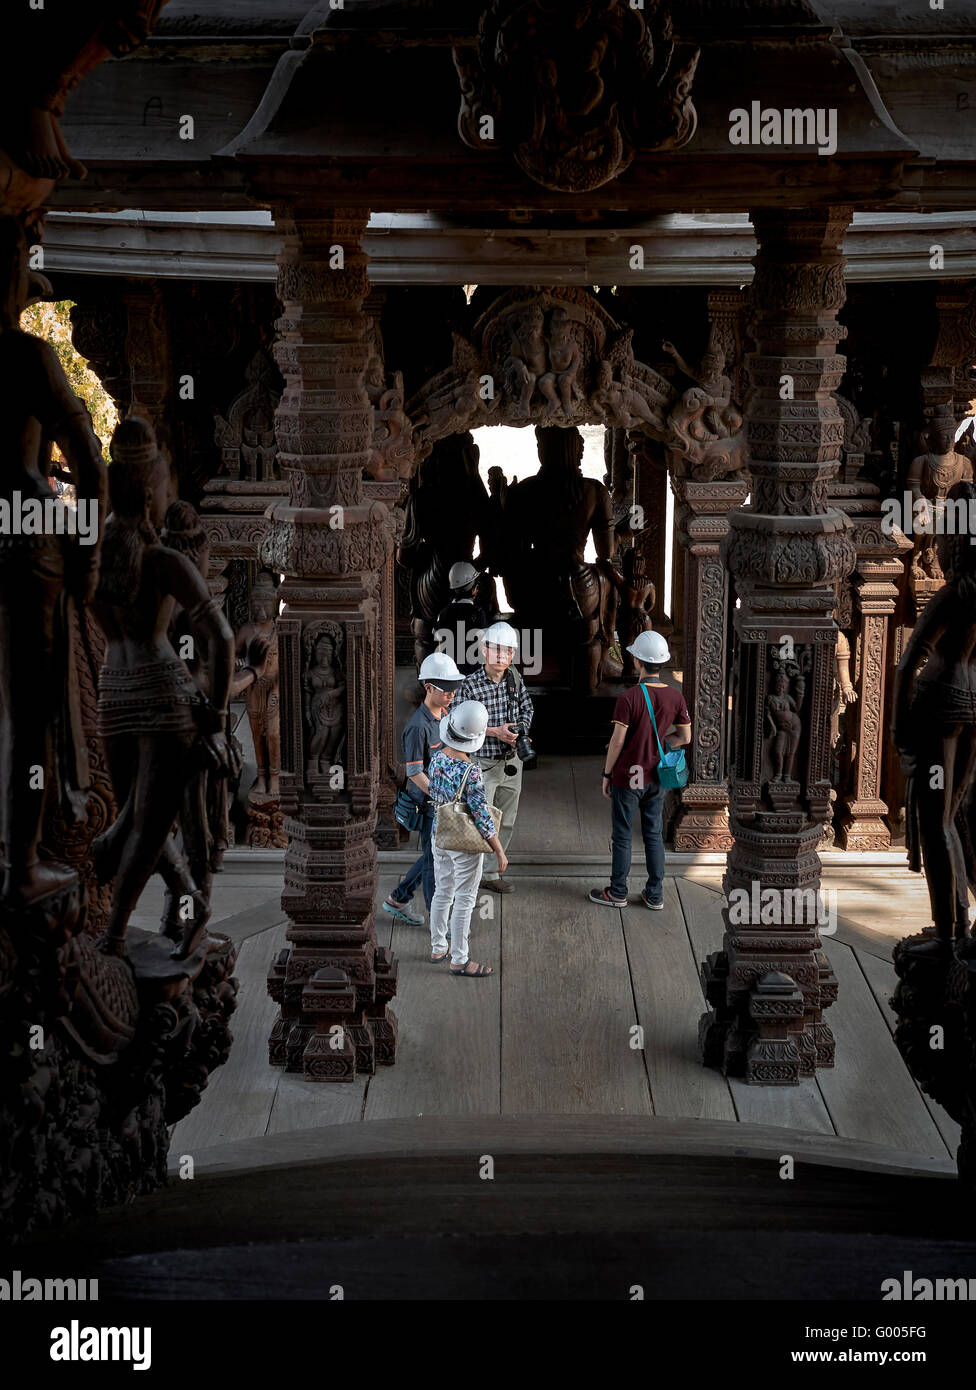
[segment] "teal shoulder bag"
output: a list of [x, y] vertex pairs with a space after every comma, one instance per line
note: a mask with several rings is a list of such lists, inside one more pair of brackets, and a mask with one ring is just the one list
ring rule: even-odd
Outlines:
[[659, 751], [660, 760], [657, 770], [658, 778], [661, 786], [666, 789], [679, 789], [687, 784], [689, 774], [686, 763], [684, 749], [665, 752], [660, 740], [653, 708], [646, 686], [641, 682], [641, 687], [651, 720]]

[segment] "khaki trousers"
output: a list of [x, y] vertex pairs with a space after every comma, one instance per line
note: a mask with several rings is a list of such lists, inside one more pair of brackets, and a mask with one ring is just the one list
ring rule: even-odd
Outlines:
[[[498, 834], [501, 845], [506, 854], [514, 832], [522, 784], [522, 761], [515, 756], [514, 749], [509, 756], [496, 760], [475, 759], [482, 771], [488, 804], [502, 811], [502, 819]], [[483, 856], [484, 862], [483, 880], [498, 879], [497, 856], [490, 853]], [[504, 770], [506, 763], [513, 763], [517, 769], [516, 776], [506, 776]]]

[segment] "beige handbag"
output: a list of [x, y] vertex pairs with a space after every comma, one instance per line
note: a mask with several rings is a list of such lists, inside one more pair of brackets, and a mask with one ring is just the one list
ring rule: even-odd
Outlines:
[[[471, 767], [470, 763], [465, 772], [457, 793], [452, 801], [439, 805], [437, 809], [434, 842], [437, 849], [479, 854], [493, 853], [488, 842], [482, 835], [468, 807], [462, 799]], [[489, 806], [497, 834], [503, 814], [499, 809]]]

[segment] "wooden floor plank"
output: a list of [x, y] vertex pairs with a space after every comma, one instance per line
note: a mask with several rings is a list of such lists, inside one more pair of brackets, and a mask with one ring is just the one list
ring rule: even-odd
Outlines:
[[745, 1123], [769, 1125], [832, 1135], [836, 1130], [815, 1079], [804, 1079], [796, 1086], [760, 1086], [750, 1085], [740, 1078], [729, 1078], [729, 1085], [739, 1121]]
[[893, 1042], [889, 1030], [851, 947], [829, 938], [824, 943], [839, 982], [839, 997], [824, 1016], [836, 1040], [836, 1067], [818, 1072], [818, 1082], [838, 1135], [858, 1139], [934, 1156], [945, 1157], [945, 1144]]
[[[815, 1081], [808, 1080], [795, 1087], [772, 1087], [752, 1086], [737, 1078], [729, 1078], [729, 1088], [738, 1119], [743, 1122], [780, 1126], [827, 1134], [835, 1132], [829, 1114]], [[709, 954], [722, 947], [723, 927], [721, 914], [722, 894], [701, 883], [684, 877], [675, 880], [693, 950], [694, 962], [698, 968]]]
[[721, 949], [724, 928], [721, 915], [722, 897], [708, 887], [680, 876], [675, 881], [696, 963], [698, 967], [712, 951]]
[[674, 879], [664, 880], [664, 911], [651, 913], [643, 907], [629, 907], [622, 912], [626, 944], [639, 1021], [644, 1030], [644, 1057], [649, 1076], [654, 1113], [659, 1116], [735, 1120], [735, 1111], [726, 1081], [718, 1072], [702, 1066], [697, 1044], [697, 1027], [704, 1003], [696, 962], [693, 957]]
[[[856, 950], [855, 955], [881, 1010], [883, 1018], [893, 1033], [897, 1018], [889, 1000], [897, 984], [897, 978], [892, 960], [882, 961], [870, 953]], [[950, 1155], [955, 1156], [961, 1137], [960, 1126], [936, 1103], [922, 1093], [922, 1098], [940, 1133]]]
[[619, 911], [588, 903], [579, 879], [520, 880], [517, 894], [504, 900], [503, 955], [502, 1113], [653, 1113], [642, 1054], [630, 1048], [631, 1028], [637, 1022]]
[[572, 760], [552, 755], [541, 755], [535, 769], [523, 774], [519, 812], [511, 849], [516, 857], [538, 853], [564, 853], [569, 857], [583, 850], [580, 824], [576, 806]]
[[610, 850], [609, 846], [611, 827], [610, 803], [602, 795], [601, 773], [602, 769], [601, 759], [594, 757], [581, 757], [572, 759], [572, 766], [576, 812], [579, 822], [583, 852], [587, 854], [606, 854], [608, 870], [610, 861]]
[[191, 1154], [197, 1149], [230, 1140], [265, 1134], [279, 1078], [279, 1071], [268, 1064], [268, 1037], [278, 1008], [267, 994], [266, 977], [275, 955], [285, 944], [285, 925], [280, 925], [248, 939], [241, 946], [235, 971], [238, 982], [237, 1008], [231, 1022], [233, 1041], [228, 1062], [213, 1073], [199, 1105], [175, 1127], [170, 1151]]
[[369, 1082], [364, 1115], [365, 1120], [398, 1118], [426, 1114], [452, 1115], [497, 1114], [499, 1109], [500, 1003], [501, 996], [500, 945], [502, 914], [510, 900], [484, 891], [476, 904], [469, 937], [470, 958], [492, 965], [496, 973], [491, 978], [463, 980], [450, 977], [448, 964], [431, 965], [429, 929], [393, 925], [393, 949], [399, 960], [399, 985], [392, 1007], [399, 1023], [397, 1060], [394, 1068], [381, 1068]]

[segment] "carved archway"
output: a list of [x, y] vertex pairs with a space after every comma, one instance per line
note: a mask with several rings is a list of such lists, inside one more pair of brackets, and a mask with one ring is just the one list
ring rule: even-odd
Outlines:
[[[469, 338], [455, 331], [452, 364], [431, 377], [407, 404], [417, 461], [424, 460], [438, 439], [490, 425], [566, 427], [599, 424], [643, 434], [665, 444], [674, 475], [706, 483], [741, 473], [742, 464], [741, 412], [720, 389], [710, 392], [708, 380], [681, 393], [662, 375], [633, 356], [632, 331], [619, 324], [588, 290], [578, 287], [535, 287], [514, 288], [500, 295], [476, 322]], [[722, 380], [720, 362], [715, 380]]]

